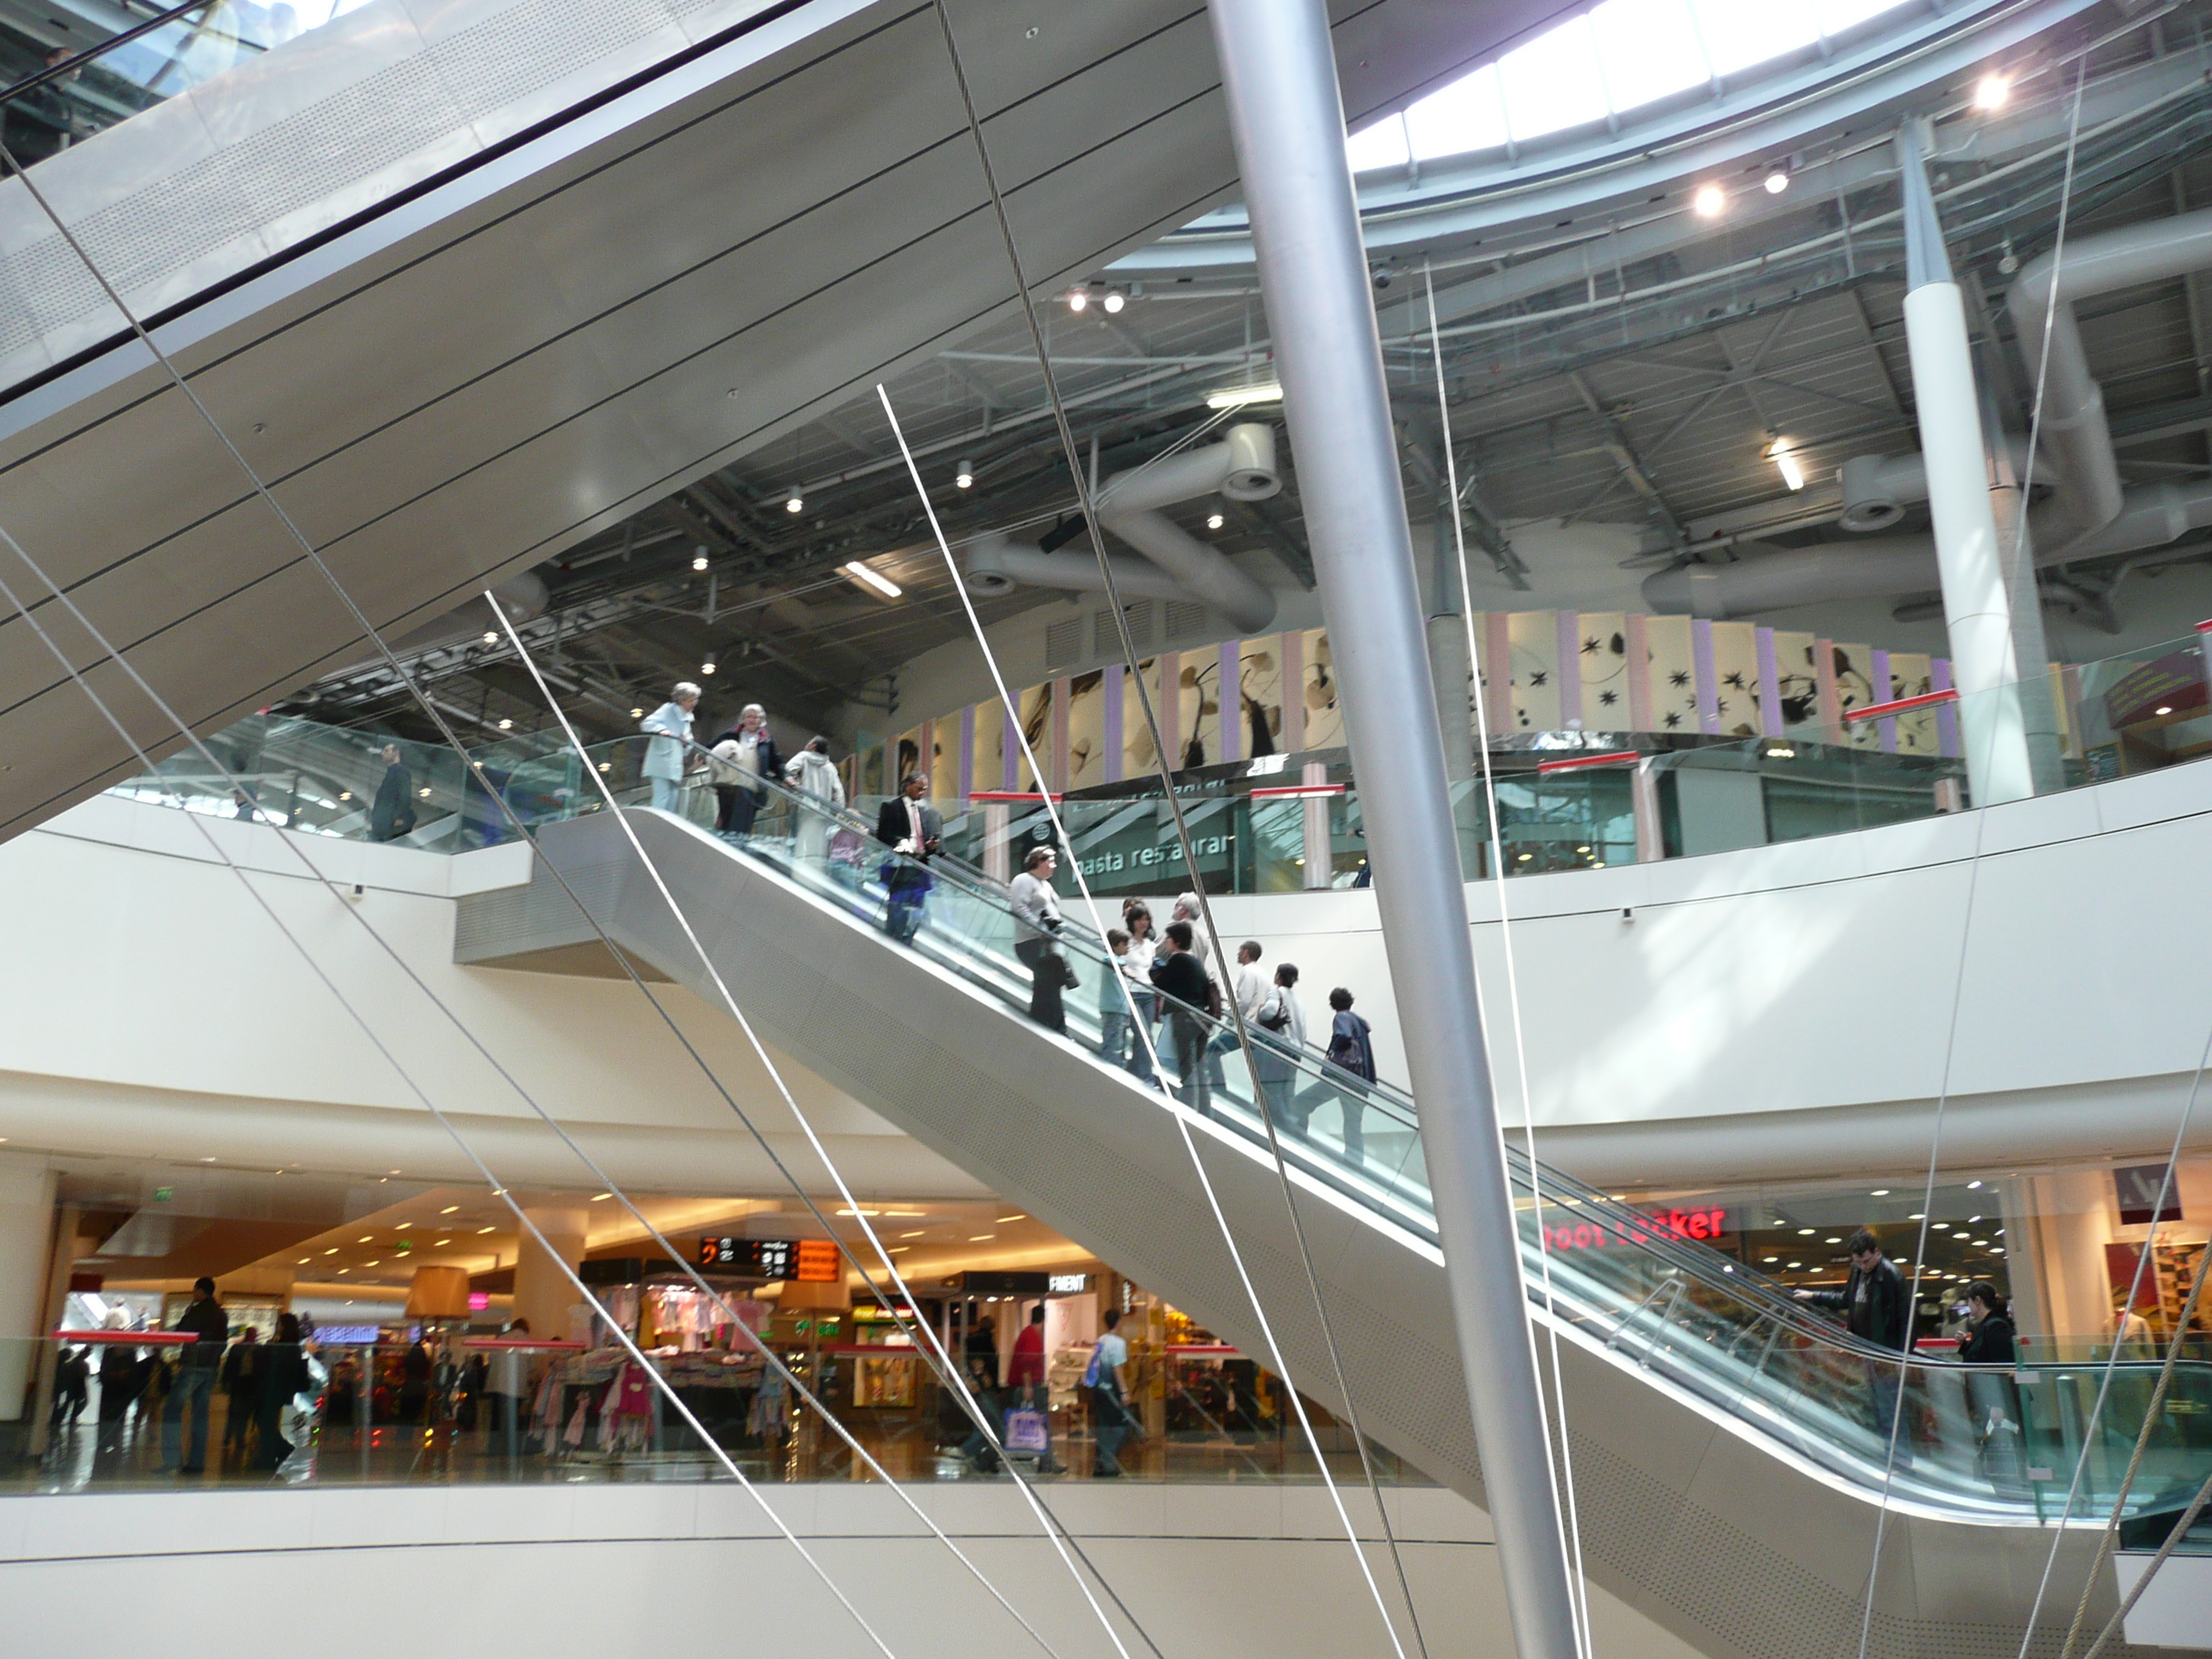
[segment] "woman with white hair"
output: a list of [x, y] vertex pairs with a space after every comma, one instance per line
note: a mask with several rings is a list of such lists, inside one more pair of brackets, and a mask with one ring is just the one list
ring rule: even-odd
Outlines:
[[795, 849], [800, 857], [819, 863], [824, 860], [834, 823], [832, 814], [845, 805], [844, 790], [836, 766], [830, 757], [828, 738], [817, 735], [785, 768], [785, 779], [799, 794], [823, 804], [820, 810], [803, 810], [796, 833]]
[[651, 781], [653, 807], [680, 816], [680, 786], [686, 771], [696, 708], [702, 694], [699, 685], [687, 681], [675, 684], [670, 700], [641, 721], [640, 729], [651, 734], [641, 774]]
[[767, 798], [763, 778], [781, 778], [784, 764], [766, 721], [764, 709], [757, 703], [744, 706], [738, 724], [718, 736], [711, 749], [710, 777], [718, 801], [716, 831], [726, 837], [742, 838], [750, 834], [754, 819]]

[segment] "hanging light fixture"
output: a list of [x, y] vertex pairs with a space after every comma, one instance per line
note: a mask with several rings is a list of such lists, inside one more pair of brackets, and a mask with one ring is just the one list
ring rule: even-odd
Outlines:
[[1793, 493], [1804, 489], [1807, 480], [1802, 467], [1791, 449], [1788, 439], [1777, 437], [1770, 444], [1766, 453], [1776, 465], [1787, 488]]
[[700, 671], [702, 676], [713, 676], [716, 672], [716, 657], [714, 653], [709, 652], [706, 655], [702, 664]]
[[842, 568], [843, 572], [856, 581], [889, 599], [896, 599], [902, 596], [902, 588], [862, 562], [856, 560], [846, 562]]
[[1284, 394], [1279, 383], [1269, 381], [1238, 386], [1221, 388], [1209, 393], [1206, 400], [1208, 407], [1216, 410], [1237, 408], [1253, 404], [1280, 402]]
[[1103, 302], [1103, 308], [1109, 314], [1117, 314], [1122, 310], [1126, 303], [1126, 297], [1120, 291], [1109, 289], [1104, 296]]
[[1210, 514], [1206, 520], [1206, 527], [1209, 531], [1219, 531], [1224, 527], [1225, 519], [1223, 514], [1217, 512]]
[[799, 487], [795, 483], [788, 489], [784, 505], [787, 513], [796, 514], [803, 511], [805, 504], [803, 495]]
[[1778, 163], [1770, 168], [1763, 180], [1763, 187], [1770, 195], [1780, 195], [1788, 189], [1790, 180], [1790, 171], [1785, 165]]
[[1700, 217], [1717, 218], [1724, 211], [1727, 204], [1726, 193], [1718, 184], [1708, 183], [1698, 187], [1691, 201], [1693, 210]]
[[971, 488], [974, 483], [974, 468], [971, 460], [963, 459], [958, 462], [954, 480], [956, 488], [964, 490]]
[[705, 572], [709, 567], [709, 559], [706, 550], [702, 547], [696, 551], [693, 559], [691, 567], [695, 572]]
[[1080, 313], [1087, 308], [1090, 297], [1086, 289], [1079, 286], [1070, 290], [1065, 298], [1071, 313]]

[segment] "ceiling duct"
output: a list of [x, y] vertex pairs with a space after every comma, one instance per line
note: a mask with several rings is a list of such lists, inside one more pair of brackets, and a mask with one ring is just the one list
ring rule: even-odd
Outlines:
[[[1856, 457], [1844, 462], [1838, 472], [1843, 511], [1839, 520], [1843, 529], [1862, 534], [1890, 527], [1903, 517], [1906, 507], [1929, 498], [1923, 456], [1916, 453], [1904, 455]], [[2015, 436], [2008, 439], [2015, 477], [2027, 476], [2026, 439]]]
[[[1245, 635], [1263, 632], [1273, 622], [1277, 606], [1273, 593], [1211, 546], [1196, 539], [1158, 509], [1215, 492], [1238, 501], [1263, 499], [1280, 492], [1273, 428], [1262, 422], [1242, 422], [1227, 429], [1223, 441], [1114, 475], [1101, 487], [1097, 505], [1102, 527], [1144, 554], [1149, 563], [1112, 560], [1115, 586], [1126, 596], [1185, 600], [1209, 606]], [[970, 544], [963, 558], [968, 586], [979, 593], [1003, 592], [1019, 584], [1079, 591], [1103, 591], [1105, 584], [1095, 557], [1020, 547], [1000, 538], [986, 538]]]

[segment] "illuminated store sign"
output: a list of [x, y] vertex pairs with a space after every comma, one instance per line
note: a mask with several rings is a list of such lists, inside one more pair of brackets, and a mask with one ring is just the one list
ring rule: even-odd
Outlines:
[[834, 1283], [842, 1277], [838, 1245], [829, 1240], [751, 1239], [723, 1237], [704, 1237], [700, 1240], [697, 1260], [701, 1267], [720, 1267], [745, 1277], [804, 1282]]
[[1639, 1212], [1639, 1219], [1626, 1226], [1592, 1221], [1546, 1227], [1547, 1246], [1556, 1250], [1596, 1248], [1612, 1244], [1647, 1243], [1668, 1238], [1715, 1242], [1729, 1231], [1724, 1206]]

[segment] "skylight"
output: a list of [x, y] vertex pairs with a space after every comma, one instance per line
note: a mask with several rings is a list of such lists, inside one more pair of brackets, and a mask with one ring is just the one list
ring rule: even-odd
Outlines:
[[1905, 4], [1906, 0], [1606, 0], [1407, 108], [1351, 136], [1346, 145], [1354, 169], [1362, 172], [1520, 143], [1620, 114], [1694, 87], [1712, 83], [1811, 46]]

